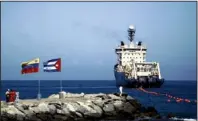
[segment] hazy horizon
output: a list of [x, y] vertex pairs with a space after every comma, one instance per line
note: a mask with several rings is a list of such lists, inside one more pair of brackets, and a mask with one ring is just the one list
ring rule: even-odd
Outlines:
[[[114, 80], [113, 68], [116, 63], [117, 58], [114, 50], [120, 43], [123, 39], [125, 43], [129, 43], [127, 36], [128, 25], [133, 24], [136, 28], [135, 41], [141, 41], [146, 44], [148, 49], [147, 54], [147, 61], [155, 61], [159, 62], [162, 76], [166, 80], [196, 80], [196, 2], [2, 2], [1, 5], [1, 37], [2, 35], [1, 42], [2, 47], [1, 52], [1, 70], [2, 80], [89, 80]], [[28, 61], [38, 57], [40, 58], [40, 73], [21, 75], [21, 62]], [[42, 67], [42, 63], [47, 60], [60, 57], [62, 60], [62, 72], [52, 73], [43, 72]]]

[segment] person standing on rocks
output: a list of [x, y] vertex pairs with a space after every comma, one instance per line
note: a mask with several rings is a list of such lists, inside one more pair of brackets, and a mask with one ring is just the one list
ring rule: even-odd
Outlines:
[[18, 103], [19, 99], [19, 92], [16, 92], [16, 97], [15, 102]]
[[6, 98], [6, 102], [10, 101], [9, 100], [9, 97], [10, 89], [8, 89], [5, 94]]
[[122, 96], [122, 95], [123, 90], [122, 92], [123, 88], [121, 85], [119, 88], [120, 92], [120, 96]]
[[9, 98], [8, 102], [15, 102], [16, 96], [16, 91], [11, 89], [9, 93]]

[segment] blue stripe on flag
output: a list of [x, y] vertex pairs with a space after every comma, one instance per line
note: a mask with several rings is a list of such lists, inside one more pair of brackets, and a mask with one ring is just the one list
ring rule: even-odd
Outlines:
[[55, 65], [42, 65], [45, 67], [55, 67]]
[[56, 58], [58, 59], [53, 59], [46, 61], [49, 62], [53, 62], [59, 60], [61, 58]]
[[38, 68], [39, 67], [39, 63], [34, 63], [36, 64], [30, 64], [23, 67], [23, 69], [32, 68]]

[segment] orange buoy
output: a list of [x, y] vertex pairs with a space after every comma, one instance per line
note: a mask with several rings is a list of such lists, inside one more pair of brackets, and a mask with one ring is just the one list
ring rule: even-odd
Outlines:
[[180, 98], [178, 100], [182, 101], [184, 100]]
[[177, 103], [181, 102], [179, 101], [181, 100], [176, 100]]
[[190, 100], [185, 101], [188, 103], [190, 103]]
[[186, 100], [184, 101], [189, 103], [191, 101], [187, 99], [184, 99]]

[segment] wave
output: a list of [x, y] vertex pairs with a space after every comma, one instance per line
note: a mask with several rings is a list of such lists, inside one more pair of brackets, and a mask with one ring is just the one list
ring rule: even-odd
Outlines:
[[159, 119], [145, 118], [140, 118], [133, 120], [136, 121], [148, 120], [151, 121], [197, 121], [197, 119], [187, 118], [181, 118], [173, 117], [175, 118], [163, 119]]
[[182, 118], [172, 117], [174, 118], [170, 118], [170, 119], [178, 121], [197, 121], [197, 119], [187, 118]]

